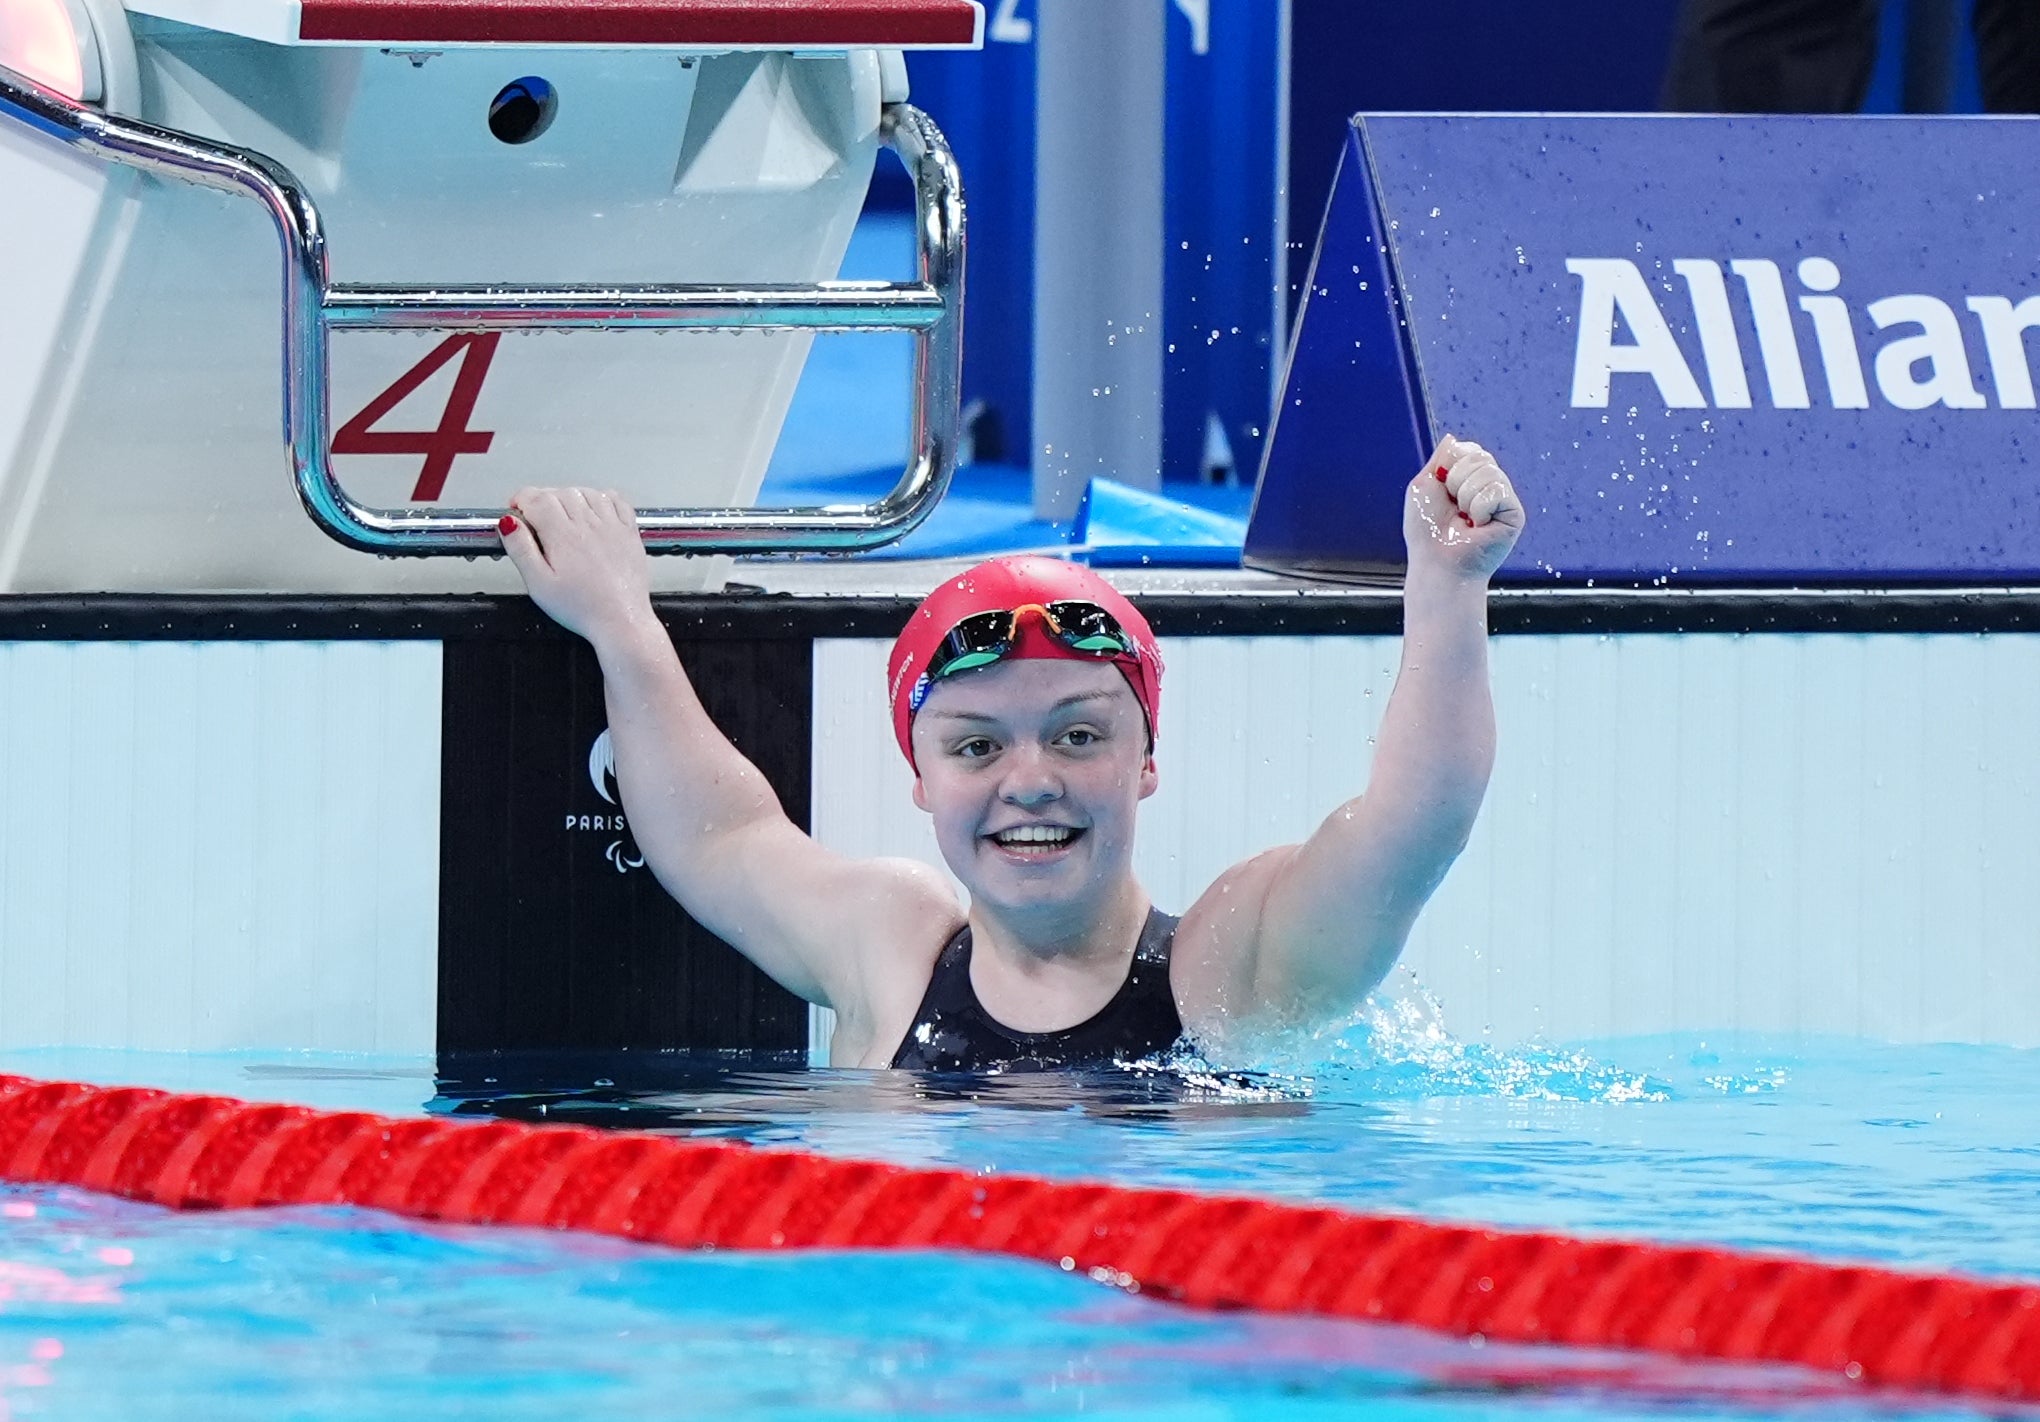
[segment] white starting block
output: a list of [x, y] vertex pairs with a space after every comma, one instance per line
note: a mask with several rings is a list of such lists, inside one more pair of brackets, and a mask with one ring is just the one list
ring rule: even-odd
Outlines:
[[[363, 558], [362, 554], [491, 553], [502, 504], [521, 484], [577, 482], [619, 488], [640, 507], [648, 544], [664, 551], [857, 550], [903, 535], [939, 498], [955, 458], [963, 214], [953, 166], [937, 128], [906, 102], [903, 48], [976, 46], [984, 20], [976, 0], [140, 0], [0, 0], [0, 591], [499, 591], [517, 584], [497, 560]], [[918, 334], [916, 449], [895, 492], [872, 506], [750, 510], [815, 330], [908, 329]], [[842, 283], [836, 275], [883, 141], [904, 159], [919, 193], [919, 281]], [[718, 584], [727, 560], [701, 557], [658, 564], [663, 588]]]

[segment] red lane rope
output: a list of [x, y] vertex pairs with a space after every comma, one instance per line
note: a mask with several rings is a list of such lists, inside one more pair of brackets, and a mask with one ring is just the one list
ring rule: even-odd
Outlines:
[[685, 1248], [946, 1248], [1020, 1255], [1193, 1306], [1318, 1314], [1402, 1324], [1495, 1341], [1632, 1349], [1692, 1358], [1796, 1364], [1886, 1386], [2016, 1400], [2040, 1400], [2040, 1288], [1692, 1247], [1573, 1238], [1358, 1214], [1244, 1198], [899, 1167], [795, 1152], [572, 1127], [407, 1119], [0, 1076], [0, 1180], [74, 1185], [183, 1209], [349, 1203], [433, 1220], [593, 1231]]

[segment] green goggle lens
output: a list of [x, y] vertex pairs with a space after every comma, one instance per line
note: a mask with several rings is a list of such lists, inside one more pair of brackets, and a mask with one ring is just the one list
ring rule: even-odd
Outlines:
[[1004, 656], [1004, 651], [986, 649], [963, 651], [944, 661], [939, 670], [933, 673], [938, 676], [947, 675], [980, 668], [997, 662]]

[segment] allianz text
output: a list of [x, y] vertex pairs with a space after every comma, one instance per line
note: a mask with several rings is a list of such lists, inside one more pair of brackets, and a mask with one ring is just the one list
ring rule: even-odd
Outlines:
[[[1571, 400], [1573, 407], [1606, 408], [1613, 392], [1622, 404], [1638, 404], [1653, 394], [1666, 409], [1751, 409], [1756, 381], [1775, 409], [1807, 409], [1814, 403], [1794, 304], [1807, 319], [1825, 403], [1835, 409], [1868, 409], [1872, 379], [1883, 402], [1900, 409], [1985, 409], [1991, 403], [1973, 375], [1961, 319], [1948, 303], [1930, 294], [1899, 294], [1869, 302], [1863, 310], [1877, 330], [1868, 375], [1853, 313], [1839, 291], [1843, 275], [1834, 260], [1816, 256], [1799, 261], [1794, 272], [1799, 290], [1790, 294], [1778, 263], [1759, 259], [1728, 261], [1683, 258], [1669, 263], [1674, 277], [1650, 282], [1631, 259], [1570, 258], [1565, 266], [1581, 282]], [[1996, 404], [2004, 409], [2035, 409], [2037, 400], [2023, 334], [2040, 323], [2040, 297], [1970, 296], [1963, 302], [1978, 331]], [[1705, 389], [1673, 333], [1674, 322], [1696, 335]], [[1746, 353], [1731, 303], [1739, 293], [1756, 347]]]

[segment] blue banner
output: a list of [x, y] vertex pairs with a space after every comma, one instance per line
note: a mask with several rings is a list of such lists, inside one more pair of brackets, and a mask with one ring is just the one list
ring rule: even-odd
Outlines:
[[[1202, 478], [1216, 451], [1228, 454], [1242, 484], [1261, 461], [1281, 316], [1277, 208], [1280, 181], [1283, 8], [1266, 0], [1169, 0], [1166, 65], [1164, 249], [1154, 255], [1164, 268], [1164, 473], [1172, 482]], [[963, 399], [972, 414], [979, 458], [1026, 465], [1035, 447], [1031, 432], [1036, 120], [1035, 0], [986, 0], [986, 47], [979, 53], [915, 53], [909, 60], [915, 102], [936, 117], [956, 152], [965, 187], [970, 245]], [[903, 210], [910, 205], [911, 189], [901, 182], [888, 198]]]
[[[1411, 115], [1357, 119], [1329, 210], [1265, 468], [1246, 554], [1260, 564], [1363, 574], [1388, 572], [1401, 485], [1440, 431], [1480, 439], [1513, 475], [1530, 511], [1530, 528], [1504, 575], [1514, 582], [2040, 581], [2040, 488], [2029, 472], [2036, 403], [2027, 332], [2040, 324], [2040, 199], [2023, 180], [2040, 122], [1998, 119], [1472, 117]], [[1394, 416], [1377, 408], [1400, 382], [1408, 393]]]
[[1169, 28], [1165, 158], [1163, 475], [1172, 481], [1204, 479], [1223, 471], [1226, 483], [1249, 483], [1261, 463], [1278, 356], [1285, 254], [1277, 250], [1278, 161], [1281, 148], [1281, 6], [1262, 0], [1174, 0]]

